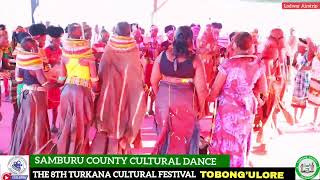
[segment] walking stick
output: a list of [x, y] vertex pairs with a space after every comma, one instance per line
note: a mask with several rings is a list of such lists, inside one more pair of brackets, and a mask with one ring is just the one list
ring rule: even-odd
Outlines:
[[[209, 139], [208, 143], [209, 141], [209, 147], [212, 142], [213, 133], [215, 126], [215, 122], [217, 113], [218, 101], [219, 100], [215, 100], [214, 105], [213, 114], [211, 120], [211, 125]], [[209, 151], [207, 151], [207, 154], [209, 154]]]

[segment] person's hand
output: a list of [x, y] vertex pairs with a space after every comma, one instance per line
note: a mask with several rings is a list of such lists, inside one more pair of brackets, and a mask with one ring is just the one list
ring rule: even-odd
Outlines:
[[126, 149], [127, 147], [127, 143], [128, 145], [127, 139], [124, 137], [120, 139], [119, 144], [120, 148], [122, 149]]

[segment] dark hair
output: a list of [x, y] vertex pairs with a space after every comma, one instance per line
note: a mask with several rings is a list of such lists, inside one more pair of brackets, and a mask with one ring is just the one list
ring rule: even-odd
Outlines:
[[190, 26], [191, 28], [195, 26], [198, 26], [196, 27], [200, 28], [202, 27], [198, 24], [192, 23]]
[[173, 52], [174, 56], [178, 57], [179, 56], [183, 55], [184, 56], [189, 56], [193, 53], [189, 51], [189, 43], [192, 41], [193, 37], [193, 33], [190, 27], [188, 26], [180, 26], [177, 30], [175, 35], [175, 39], [173, 43]]
[[128, 22], [120, 22], [116, 25], [115, 32], [116, 34], [120, 36], [130, 36], [130, 26]]
[[144, 35], [145, 33], [145, 29], [140, 27], [141, 34]]
[[307, 39], [299, 38], [298, 37], [299, 42], [300, 42], [306, 45], [308, 44], [306, 40]]
[[170, 31], [171, 30], [175, 30], [176, 29], [174, 25], [170, 25], [166, 26], [164, 30], [165, 32], [166, 33]]
[[17, 32], [15, 39], [16, 37], [16, 41], [19, 43], [22, 43], [23, 40], [28, 37], [32, 37], [31, 36], [29, 33], [25, 32], [19, 32], [18, 34]]
[[64, 32], [67, 33], [68, 33], [69, 25], [71, 24], [69, 24], [65, 27]]
[[100, 33], [100, 34], [105, 33], [109, 33], [107, 30], [103, 29], [102, 29]]
[[235, 38], [235, 42], [237, 46], [240, 50], [248, 50], [252, 47], [253, 41], [251, 34], [247, 32], [241, 32], [237, 34]]
[[229, 34], [229, 39], [231, 43], [233, 37], [235, 36], [237, 32], [233, 32]]
[[47, 32], [50, 37], [57, 38], [61, 37], [64, 32], [63, 28], [60, 27], [50, 26], [47, 28]]
[[6, 26], [4, 24], [0, 24], [0, 30], [6, 30]]
[[73, 32], [74, 32], [76, 28], [80, 28], [81, 27], [80, 24], [76, 23], [73, 23], [68, 25], [68, 30], [67, 31], [69, 35]]
[[213, 28], [222, 29], [222, 24], [220, 23], [214, 22], [211, 24]]
[[34, 43], [35, 45], [36, 41], [31, 37], [25, 37], [21, 42], [21, 46], [25, 51], [26, 49], [26, 47], [25, 47], [27, 43]]
[[29, 33], [33, 36], [42, 35], [46, 35], [46, 30], [47, 30], [45, 25], [41, 23], [37, 24], [34, 24], [29, 27]]
[[138, 30], [139, 26], [137, 23], [133, 23], [131, 24], [130, 25], [131, 32], [133, 32], [133, 27], [135, 26]]

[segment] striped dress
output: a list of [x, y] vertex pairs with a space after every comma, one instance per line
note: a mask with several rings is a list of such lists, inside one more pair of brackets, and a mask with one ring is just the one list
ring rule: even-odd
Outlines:
[[306, 107], [306, 103], [308, 94], [308, 90], [310, 85], [310, 74], [311, 76], [310, 70], [304, 70], [303, 68], [311, 65], [309, 63], [307, 60], [307, 53], [304, 55], [299, 57], [298, 61], [299, 65], [299, 67], [297, 73], [295, 77], [295, 81], [293, 95], [292, 102], [291, 104], [293, 107], [304, 108]]

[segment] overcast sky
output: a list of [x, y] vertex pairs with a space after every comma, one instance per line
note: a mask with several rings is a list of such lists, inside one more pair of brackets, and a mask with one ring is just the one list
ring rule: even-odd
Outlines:
[[[236, 0], [169, 0], [155, 16], [154, 21], [162, 30], [164, 26], [169, 24], [182, 25], [194, 23], [199, 23], [203, 27], [208, 23], [214, 21], [220, 22], [224, 25], [223, 33], [226, 34], [236, 30], [243, 30], [250, 31], [254, 28], [258, 28], [264, 37], [273, 27], [282, 27], [287, 32], [292, 27], [296, 27], [298, 36], [311, 36], [315, 38], [320, 42], [320, 35], [316, 21], [320, 16], [320, 10], [281, 10], [281, 3], [258, 3]], [[40, 5], [36, 12], [36, 20], [45, 22], [47, 19], [54, 24], [64, 26], [69, 23], [86, 21], [92, 25], [96, 24], [103, 25], [110, 30], [117, 21], [124, 20], [131, 22], [137, 22], [148, 30], [151, 23], [152, 0], [40, 0]], [[1, 0], [0, 15], [0, 23], [7, 24], [10, 29], [18, 25], [26, 26], [31, 24], [30, 0]]]

